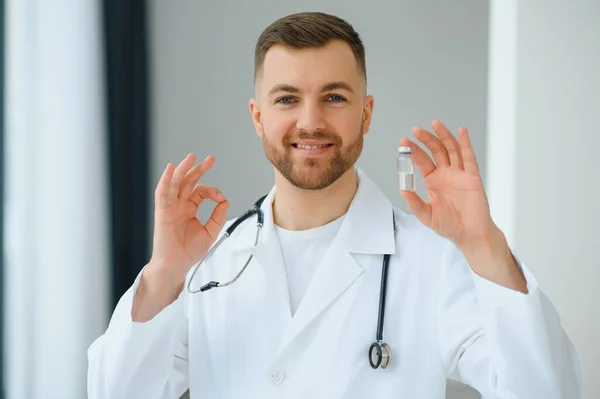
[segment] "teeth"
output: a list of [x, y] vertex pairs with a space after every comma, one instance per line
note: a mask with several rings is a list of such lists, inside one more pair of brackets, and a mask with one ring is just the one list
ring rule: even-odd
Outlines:
[[296, 144], [297, 148], [305, 149], [310, 150], [320, 148], [324, 148], [329, 146], [329, 144], [312, 145]]

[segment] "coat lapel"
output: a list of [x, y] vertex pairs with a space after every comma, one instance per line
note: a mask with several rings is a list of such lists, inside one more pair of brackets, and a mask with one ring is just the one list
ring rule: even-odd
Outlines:
[[279, 355], [297, 338], [299, 334], [327, 308], [333, 304], [361, 275], [367, 265], [359, 264], [352, 254], [371, 254], [378, 255], [395, 253], [395, 244], [393, 208], [381, 191], [358, 169], [359, 187], [337, 235], [318, 267], [313, 278], [291, 323], [282, 340], [279, 350]]
[[[250, 249], [251, 254], [264, 270], [267, 278], [281, 296], [281, 300], [286, 304], [288, 311], [290, 308], [288, 282], [286, 270], [279, 242], [275, 234], [271, 234], [265, 230], [265, 238], [255, 247]], [[291, 318], [291, 310], [290, 315]]]
[[[286, 329], [279, 348], [280, 355], [299, 335], [308, 326], [326, 309], [330, 306], [361, 276], [368, 264], [359, 264], [352, 254], [369, 254], [378, 255], [395, 253], [395, 242], [393, 209], [388, 199], [368, 178], [360, 169], [356, 169], [359, 185], [357, 191], [345, 216], [339, 231], [319, 265], [296, 313]], [[281, 300], [291, 314], [287, 274], [279, 242], [274, 227], [272, 208], [275, 192], [274, 186], [261, 205], [264, 216], [264, 225], [257, 245], [255, 243], [256, 225], [249, 223], [242, 228], [233, 244], [233, 251], [248, 251], [263, 269], [267, 278], [281, 296]]]
[[286, 305], [291, 318], [288, 283], [287, 275], [279, 241], [276, 234], [274, 226], [272, 210], [272, 204], [275, 193], [274, 187], [263, 202], [261, 207], [264, 217], [263, 223], [257, 245], [255, 245], [256, 224], [251, 229], [245, 228], [236, 240], [233, 251], [248, 251], [264, 271], [267, 279], [274, 287], [281, 296], [281, 301]]
[[336, 300], [349, 287], [354, 283], [363, 272], [363, 268], [355, 261], [351, 254], [346, 251], [337, 244], [332, 244], [320, 264], [311, 282], [293, 319], [282, 340], [279, 350], [280, 355], [287, 347], [304, 329], [308, 325], [320, 314]]

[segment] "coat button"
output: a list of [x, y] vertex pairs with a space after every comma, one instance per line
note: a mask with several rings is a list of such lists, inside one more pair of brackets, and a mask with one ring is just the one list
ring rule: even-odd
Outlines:
[[269, 372], [269, 379], [272, 384], [277, 385], [281, 384], [283, 382], [284, 376], [284, 375], [282, 370], [277, 368], [272, 368]]

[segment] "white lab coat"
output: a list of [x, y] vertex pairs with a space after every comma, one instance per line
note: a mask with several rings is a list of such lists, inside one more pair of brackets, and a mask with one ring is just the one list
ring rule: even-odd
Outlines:
[[[229, 287], [213, 289], [204, 293], [188, 294], [185, 288], [177, 300], [147, 323], [131, 322], [132, 301], [140, 276], [121, 299], [106, 332], [89, 347], [88, 391], [90, 399], [176, 399], [189, 387], [192, 399], [257, 398], [314, 398], [343, 399], [386, 398], [444, 399], [447, 377], [454, 374], [489, 398], [550, 399], [577, 399], [581, 397], [580, 372], [577, 354], [561, 326], [559, 316], [524, 264], [529, 291], [527, 295], [497, 285], [474, 274], [455, 246], [418, 222], [414, 217], [397, 210], [359, 168], [359, 188], [339, 232], [317, 270], [295, 316], [291, 316], [286, 272], [274, 230], [271, 207], [274, 188], [263, 203], [265, 225], [259, 244], [255, 247], [256, 218], [245, 221], [199, 270], [193, 282], [194, 289], [211, 280], [229, 281], [239, 270], [251, 252], [254, 258], [238, 282]], [[368, 348], [375, 341], [383, 253], [391, 253], [384, 334], [393, 354], [389, 368], [373, 370], [368, 363]]]

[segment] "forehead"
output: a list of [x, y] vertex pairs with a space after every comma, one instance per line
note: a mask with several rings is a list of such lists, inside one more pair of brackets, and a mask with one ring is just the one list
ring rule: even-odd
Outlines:
[[357, 93], [364, 79], [350, 46], [340, 41], [333, 41], [323, 47], [315, 48], [295, 49], [278, 45], [271, 47], [265, 57], [260, 78], [258, 82], [262, 90], [267, 90], [278, 84], [288, 84], [307, 91], [321, 87], [324, 83], [336, 81], [343, 81], [351, 85]]

